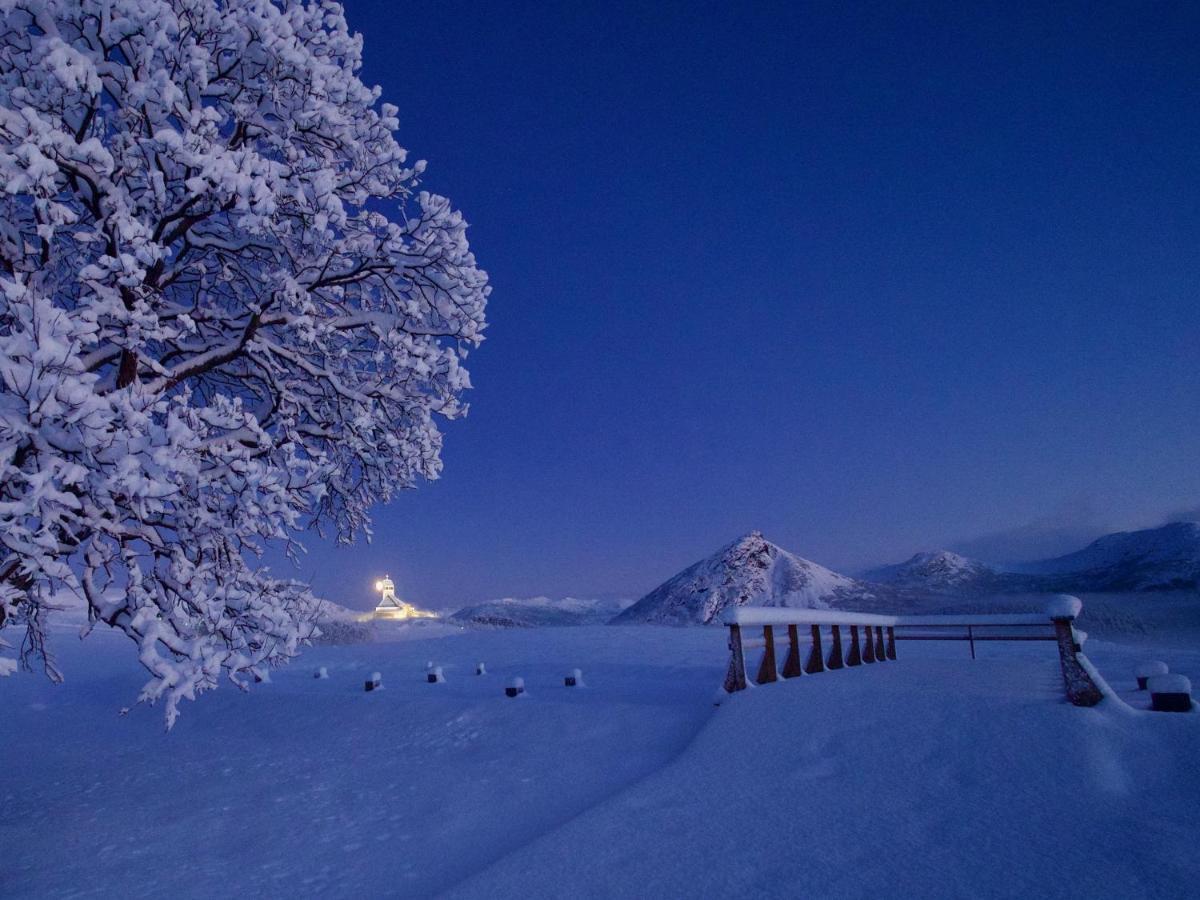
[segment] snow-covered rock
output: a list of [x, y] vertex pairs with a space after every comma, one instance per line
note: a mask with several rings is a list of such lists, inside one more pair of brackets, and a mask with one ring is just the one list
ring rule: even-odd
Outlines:
[[1153, 529], [1112, 534], [1101, 538], [1079, 551], [1056, 558], [1023, 565], [1017, 568], [1026, 573], [1047, 576], [1047, 580], [1060, 588], [1090, 592], [1200, 589], [1200, 522], [1177, 522]]
[[452, 614], [449, 620], [463, 624], [498, 627], [529, 627], [572, 626], [605, 623], [627, 606], [629, 601], [584, 599], [569, 597], [557, 600], [541, 596], [533, 598], [504, 598], [465, 607]]
[[1190, 694], [1191, 688], [1191, 681], [1186, 677], [1179, 674], [1164, 674], [1150, 677], [1147, 684], [1149, 691], [1153, 694], [1159, 693], [1164, 694]]
[[853, 600], [875, 596], [869, 586], [794, 555], [767, 541], [760, 532], [754, 531], [724, 547], [711, 556], [694, 564], [665, 582], [613, 619], [614, 623], [700, 624], [719, 623], [726, 609], [743, 606], [810, 608], [827, 608], [835, 603], [853, 606]]
[[876, 568], [863, 574], [865, 580], [900, 587], [938, 592], [947, 590], [956, 591], [987, 589], [995, 584], [997, 572], [985, 563], [945, 550], [918, 553], [902, 563]]
[[1139, 679], [1168, 674], [1169, 669], [1166, 663], [1158, 660], [1154, 660], [1140, 663], [1135, 669], [1135, 676]]

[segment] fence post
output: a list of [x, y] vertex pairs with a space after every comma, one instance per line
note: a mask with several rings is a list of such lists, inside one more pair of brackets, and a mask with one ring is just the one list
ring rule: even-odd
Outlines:
[[877, 661], [885, 661], [886, 655], [882, 626], [875, 626], [875, 655]]
[[773, 633], [773, 625], [763, 625], [763, 635], [765, 643], [764, 652], [756, 679], [757, 684], [763, 684], [776, 681], [778, 677], [775, 647]]
[[729, 646], [731, 653], [730, 663], [725, 682], [725, 690], [729, 693], [745, 689], [747, 684], [740, 626], [732, 622], [729, 626], [730, 631]]
[[827, 668], [833, 670], [842, 668], [844, 664], [843, 660], [841, 640], [840, 626], [836, 624], [831, 626], [831, 649], [828, 657]]
[[887, 626], [887, 638], [886, 655], [889, 660], [897, 660], [895, 644], [895, 631], [894, 626]]
[[850, 650], [846, 662], [846, 666], [859, 666], [862, 662], [859, 639], [858, 625], [851, 624], [850, 627]]
[[798, 629], [796, 624], [788, 624], [788, 630], [789, 650], [782, 674], [785, 679], [802, 675], [798, 635]]
[[1078, 660], [1072, 624], [1074, 616], [1056, 615], [1052, 619], [1060, 658], [1060, 662], [1067, 695], [1071, 703], [1077, 706], [1089, 707], [1098, 704], [1103, 697], [1102, 693]]
[[805, 671], [810, 674], [824, 671], [825, 667], [823, 657], [820, 629], [818, 625], [814, 624], [811, 627], [812, 645]]
[[868, 664], [876, 662], [872, 630], [872, 626], [868, 625], [864, 627], [864, 643], [862, 657], [863, 662]]

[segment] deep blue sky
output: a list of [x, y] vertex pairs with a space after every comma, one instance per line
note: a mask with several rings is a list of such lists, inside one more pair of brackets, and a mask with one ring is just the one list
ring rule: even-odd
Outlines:
[[1058, 552], [1104, 528], [1147, 526], [1200, 501], [1200, 4], [1097, 5], [830, 4], [474, 3], [404, 4], [348, 0], [349, 24], [365, 36], [365, 77], [401, 108], [401, 142], [430, 163], [425, 186], [451, 197], [472, 224], [471, 241], [494, 286], [486, 344], [468, 361], [476, 387], [470, 417], [447, 428], [444, 477], [377, 512], [375, 544], [336, 551], [314, 540], [299, 574], [348, 606], [370, 605], [369, 581], [387, 569], [411, 599], [437, 607], [505, 595], [637, 595], [751, 527], [798, 554], [847, 571], [945, 544], [1002, 556]]

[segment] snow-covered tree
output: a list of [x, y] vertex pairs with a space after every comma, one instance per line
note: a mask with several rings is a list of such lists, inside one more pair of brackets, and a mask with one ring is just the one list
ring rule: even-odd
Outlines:
[[45, 623], [55, 596], [69, 590], [86, 599], [90, 620], [128, 633], [151, 676], [142, 699], [164, 701], [169, 725], [181, 702], [227, 677], [236, 683], [292, 656], [311, 632], [316, 603], [304, 585], [269, 577], [257, 561], [264, 546], [315, 526], [346, 542], [368, 530], [368, 509], [441, 470], [438, 417], [458, 417], [469, 379], [460, 362], [482, 336], [488, 281], [469, 250], [464, 220], [445, 198], [418, 189], [424, 162], [411, 162], [394, 138], [397, 110], [359, 80], [362, 38], [350, 32], [338, 3], [274, 0], [0, 0], [0, 626], [20, 642], [20, 658], [58, 674], [45, 648]]

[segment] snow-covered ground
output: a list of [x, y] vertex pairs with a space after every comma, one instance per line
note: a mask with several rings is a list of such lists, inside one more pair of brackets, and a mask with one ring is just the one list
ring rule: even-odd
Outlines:
[[[58, 688], [28, 674], [0, 682], [0, 753], [23, 761], [24, 777], [0, 786], [0, 895], [5, 897], [142, 896], [502, 897], [779, 896], [1184, 896], [1199, 879], [1200, 715], [1142, 714], [1108, 701], [1092, 710], [1065, 704], [1053, 645], [981, 645], [973, 663], [962, 645], [901, 644], [899, 661], [757, 687], [712, 706], [726, 663], [724, 628], [599, 627], [406, 632], [411, 639], [315, 648], [248, 695], [224, 688], [187, 707], [173, 733], [164, 734], [159, 711], [142, 707], [117, 715], [143, 681], [122, 638], [98, 633], [81, 648], [58, 635], [68, 682]], [[1088, 653], [1114, 687], [1132, 697], [1134, 664], [1155, 657], [1200, 683], [1200, 641], [1140, 645], [1145, 635], [1125, 641], [1092, 639]], [[518, 674], [526, 679], [527, 698], [505, 699], [502, 685]], [[362, 682], [373, 670], [383, 673], [384, 690], [366, 694]], [[425, 683], [426, 662], [444, 667], [446, 684]], [[587, 688], [565, 688], [561, 676], [581, 667]], [[329, 680], [311, 677], [325, 665]]]

